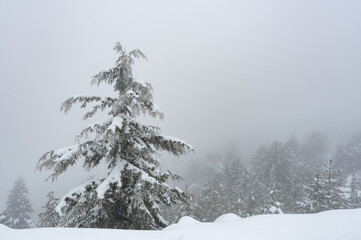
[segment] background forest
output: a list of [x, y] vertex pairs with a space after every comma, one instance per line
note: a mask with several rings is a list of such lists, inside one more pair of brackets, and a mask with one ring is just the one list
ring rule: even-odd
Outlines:
[[361, 183], [360, 179], [361, 161], [361, 134], [353, 136], [347, 143], [340, 145], [334, 150], [330, 147], [330, 141], [325, 134], [318, 131], [312, 131], [302, 141], [294, 137], [285, 142], [276, 141], [268, 145], [261, 145], [249, 159], [244, 159], [236, 147], [229, 147], [222, 151], [211, 152], [204, 161], [189, 161], [184, 173], [184, 183], [190, 196], [187, 203], [171, 210], [168, 214], [170, 219], [174, 221], [181, 216], [188, 215], [202, 221], [212, 221], [220, 215], [231, 212], [243, 217], [262, 214], [305, 213], [313, 213], [333, 209], [357, 208], [361, 207]]

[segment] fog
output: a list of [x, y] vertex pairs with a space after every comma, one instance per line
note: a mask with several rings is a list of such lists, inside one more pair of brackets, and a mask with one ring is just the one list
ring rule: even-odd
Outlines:
[[[356, 1], [122, 1], [0, 1], [0, 110], [0, 211], [4, 210], [8, 192], [17, 177], [23, 176], [29, 188], [29, 196], [37, 214], [45, 201], [47, 192], [54, 190], [59, 197], [92, 174], [107, 174], [100, 169], [86, 174], [80, 166], [70, 170], [53, 183], [45, 181], [50, 172], [35, 172], [36, 164], [42, 154], [50, 150], [73, 145], [75, 136], [92, 121], [82, 122], [82, 111], [75, 107], [68, 115], [60, 114], [60, 105], [66, 98], [79, 94], [112, 95], [112, 88], [107, 86], [90, 87], [91, 76], [114, 65], [116, 54], [112, 49], [118, 40], [129, 50], [139, 47], [147, 56], [149, 61], [138, 61], [134, 67], [136, 77], [153, 85], [155, 101], [166, 115], [164, 121], [142, 119], [161, 127], [162, 133], [183, 139], [195, 148], [195, 153], [180, 159], [163, 160], [172, 168], [186, 158], [194, 161], [203, 158], [207, 153], [231, 144], [236, 145], [244, 156], [250, 155], [257, 146], [275, 140], [283, 141], [292, 136], [302, 137], [314, 129], [325, 132], [335, 144], [346, 140], [352, 134], [360, 131], [361, 113], [359, 105], [361, 101], [361, 2]], [[103, 115], [98, 115], [94, 120], [101, 119]]]

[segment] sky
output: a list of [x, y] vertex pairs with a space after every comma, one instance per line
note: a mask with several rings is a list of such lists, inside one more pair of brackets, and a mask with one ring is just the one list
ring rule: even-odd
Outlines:
[[[91, 77], [101, 71], [114, 66], [116, 55], [112, 49], [118, 41], [129, 50], [139, 48], [147, 55], [148, 61], [141, 60], [134, 65], [134, 76], [153, 85], [155, 101], [165, 114], [164, 122], [142, 117], [142, 121], [160, 126], [163, 134], [178, 137], [193, 145], [195, 153], [188, 157], [195, 161], [209, 152], [229, 144], [236, 144], [246, 156], [256, 146], [275, 140], [283, 141], [293, 135], [302, 136], [313, 130], [325, 131], [337, 141], [360, 131], [361, 109], [361, 1], [306, 0], [302, 1], [282, 0], [218, 1], [187, 0], [179, 1], [104, 1], [0, 0], [0, 183], [0, 212], [4, 209], [8, 193], [17, 177], [23, 176], [29, 187], [29, 195], [35, 211], [39, 212], [49, 190], [55, 190], [57, 197], [62, 195], [93, 174], [106, 175], [106, 170], [101, 168], [87, 174], [78, 166], [61, 175], [55, 183], [44, 182], [50, 172], [35, 172], [36, 163], [45, 152], [74, 144], [74, 137], [92, 121], [82, 122], [82, 111], [75, 107], [66, 115], [60, 113], [60, 104], [69, 97], [80, 94], [92, 94], [104, 96], [113, 94], [111, 86], [90, 87]], [[177, 165], [181, 158], [170, 160], [171, 164]], [[93, 121], [101, 120], [104, 115], [99, 114]]]

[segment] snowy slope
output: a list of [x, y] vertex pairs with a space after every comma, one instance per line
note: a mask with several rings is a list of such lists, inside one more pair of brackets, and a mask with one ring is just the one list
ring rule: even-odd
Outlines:
[[223, 215], [213, 223], [200, 223], [189, 217], [182, 218], [180, 223], [172, 225], [161, 231], [110, 230], [102, 229], [71, 229], [59, 228], [39, 229], [17, 230], [10, 229], [0, 224], [0, 239], [13, 240], [20, 240], [24, 239], [31, 240], [75, 240], [119, 239], [140, 240], [144, 239], [149, 240], [204, 240], [234, 239], [259, 240], [273, 239], [278, 240], [348, 240], [361, 240], [361, 209], [355, 209], [353, 210], [335, 210], [316, 214], [300, 215], [264, 215], [241, 219], [232, 214]]

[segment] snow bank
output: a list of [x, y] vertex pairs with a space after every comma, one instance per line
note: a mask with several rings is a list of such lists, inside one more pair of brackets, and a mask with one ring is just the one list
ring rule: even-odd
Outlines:
[[3, 233], [1, 232], [9, 229], [7, 226], [0, 224], [0, 236], [3, 236], [1, 234]]
[[237, 221], [241, 220], [241, 218], [235, 214], [231, 213], [227, 213], [229, 214], [225, 214], [219, 217], [214, 221], [215, 223], [224, 222], [230, 222]]
[[191, 224], [198, 223], [198, 221], [193, 218], [188, 216], [186, 216], [182, 217], [180, 220], [179, 218], [178, 224]]
[[182, 240], [209, 240], [230, 239], [265, 240], [269, 239], [286, 240], [361, 240], [361, 229], [360, 225], [361, 215], [361, 209], [353, 209], [351, 210], [339, 210], [329, 211], [317, 214], [291, 215], [284, 214], [280, 215], [264, 215], [251, 217], [236, 221], [235, 216], [227, 214], [221, 217], [219, 221], [212, 223], [203, 223], [195, 221], [188, 217], [184, 218], [185, 224], [175, 224], [168, 227], [161, 231], [110, 230], [102, 229], [72, 229], [58, 228], [38, 229], [18, 230], [10, 229], [0, 225], [0, 239], [13, 240], [20, 240], [24, 239], [31, 240], [86, 240], [109, 239], [154, 240], [169, 240], [173, 239]]

